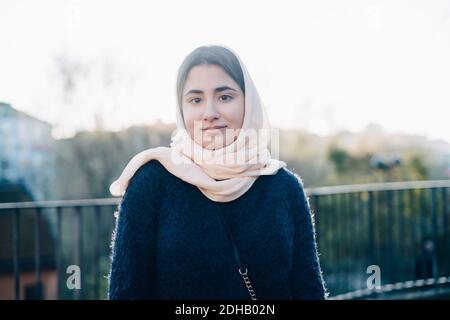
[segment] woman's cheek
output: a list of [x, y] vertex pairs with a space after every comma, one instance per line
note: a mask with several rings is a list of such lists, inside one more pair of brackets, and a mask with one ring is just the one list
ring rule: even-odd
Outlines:
[[230, 123], [232, 128], [236, 129], [240, 129], [242, 127], [243, 121], [243, 114], [242, 109], [243, 107], [239, 105], [235, 106], [233, 106], [233, 108], [229, 110], [228, 117]]
[[185, 122], [186, 126], [191, 134], [193, 133], [196, 121], [198, 121], [197, 117], [194, 111], [190, 110], [188, 109], [190, 108], [186, 108], [185, 111]]

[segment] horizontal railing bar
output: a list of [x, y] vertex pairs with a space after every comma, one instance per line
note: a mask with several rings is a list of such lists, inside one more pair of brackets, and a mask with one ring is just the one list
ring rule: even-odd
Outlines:
[[121, 198], [104, 198], [102, 199], [91, 199], [69, 200], [60, 200], [38, 201], [23, 202], [7, 203], [0, 203], [0, 210], [17, 209], [47, 208], [66, 207], [74, 207], [97, 206], [102, 206], [119, 205]]
[[[305, 192], [309, 195], [325, 195], [343, 193], [379, 191], [399, 190], [418, 189], [441, 188], [450, 187], [450, 180], [429, 180], [427, 181], [418, 181], [396, 182], [379, 183], [344, 185], [309, 188], [305, 188]], [[0, 203], [0, 209], [8, 209], [47, 208], [65, 207], [88, 206], [101, 206], [118, 205], [122, 198], [116, 198], [87, 199], [69, 200], [60, 200], [38, 201], [7, 203]]]
[[346, 193], [360, 192], [379, 191], [392, 191], [397, 190], [420, 189], [443, 188], [450, 187], [450, 180], [425, 180], [423, 181], [392, 182], [380, 183], [359, 184], [345, 185], [331, 186], [311, 188], [305, 188], [305, 192], [310, 196], [317, 195], [324, 195]]

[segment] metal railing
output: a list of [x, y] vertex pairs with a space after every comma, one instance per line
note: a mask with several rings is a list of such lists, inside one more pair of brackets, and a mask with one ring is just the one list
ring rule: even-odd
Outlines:
[[401, 298], [416, 299], [426, 298], [423, 296], [431, 297], [431, 298], [443, 295], [449, 298], [450, 296], [450, 277], [439, 277], [438, 279], [432, 278], [415, 280], [411, 280], [383, 285], [378, 288], [372, 289], [360, 289], [331, 297], [332, 300], [351, 300], [356, 299], [360, 300], [365, 299], [397, 299]]
[[[422, 181], [324, 187], [306, 189], [315, 218], [321, 263], [328, 289], [334, 298], [360, 298], [372, 294], [367, 289], [367, 267], [371, 265], [379, 266], [381, 271], [381, 284], [383, 288], [391, 288], [399, 283], [411, 284], [424, 279], [432, 278], [437, 283], [450, 275], [450, 223], [449, 196], [450, 180], [440, 181]], [[115, 219], [112, 213], [116, 211], [121, 198], [110, 199], [100, 199], [11, 203], [0, 203], [0, 217], [12, 216], [12, 272], [14, 279], [14, 299], [27, 298], [20, 294], [21, 262], [21, 225], [24, 215], [34, 216], [33, 224], [34, 276], [38, 290], [42, 280], [42, 251], [41, 241], [44, 222], [49, 224], [55, 245], [49, 257], [54, 260], [57, 280], [56, 299], [106, 299], [106, 276], [109, 267], [110, 241]], [[82, 271], [82, 290], [68, 290], [64, 284], [62, 276], [67, 265], [78, 265]]]
[[361, 294], [369, 296], [372, 289], [368, 291], [367, 280], [372, 273], [366, 269], [370, 266], [379, 267], [381, 287], [389, 289], [398, 283], [421, 283], [433, 277], [435, 284], [450, 275], [450, 223], [449, 196], [450, 180], [426, 181], [398, 182], [314, 188], [308, 189], [312, 210], [315, 215], [317, 238], [323, 272], [331, 296], [350, 298], [349, 293], [355, 293], [354, 298]]
[[[45, 222], [53, 225], [50, 229], [54, 252], [47, 259], [53, 260], [56, 272], [56, 299], [102, 299], [106, 298], [105, 293], [100, 291], [100, 284], [107, 270], [100, 270], [100, 258], [109, 258], [109, 241], [114, 222], [113, 212], [117, 209], [120, 199], [116, 198], [112, 199], [97, 199], [54, 201], [22, 202], [18, 203], [0, 203], [0, 217], [3, 218], [8, 215], [12, 215], [12, 261], [14, 281], [14, 299], [24, 298], [20, 291], [21, 255], [20, 249], [21, 229], [21, 217], [26, 214], [28, 219], [34, 217], [33, 225], [34, 267], [34, 279], [36, 291], [33, 298], [42, 298], [42, 279], [41, 274], [42, 268], [41, 235], [43, 228], [43, 215], [46, 214], [47, 218]], [[92, 279], [92, 284], [88, 286], [90, 290], [67, 290], [62, 279], [63, 266], [74, 265], [79, 266], [83, 273], [81, 277], [81, 289], [85, 287], [87, 279]], [[89, 210], [94, 211], [89, 216], [92, 221], [90, 230], [85, 230], [84, 216]], [[90, 251], [89, 264], [92, 268], [84, 268], [86, 264], [85, 259]], [[84, 274], [84, 269], [91, 269], [91, 278]], [[66, 223], [66, 215], [70, 215], [71, 220]], [[93, 294], [82, 294], [90, 291]]]

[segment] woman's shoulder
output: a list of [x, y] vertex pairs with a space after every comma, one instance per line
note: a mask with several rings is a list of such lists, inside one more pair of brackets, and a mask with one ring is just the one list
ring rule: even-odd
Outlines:
[[275, 174], [259, 177], [260, 181], [258, 184], [257, 189], [262, 190], [267, 194], [268, 191], [273, 196], [278, 199], [282, 199], [291, 205], [300, 202], [298, 201], [304, 202], [307, 198], [302, 178], [299, 174], [290, 170], [285, 167], [278, 170]]
[[290, 170], [285, 167], [279, 169], [275, 176], [274, 176], [276, 181], [272, 181], [274, 182], [279, 186], [286, 190], [293, 192], [297, 192], [299, 191], [304, 192], [304, 184], [302, 179], [300, 175]]
[[126, 211], [135, 211], [142, 207], [145, 204], [149, 205], [159, 203], [161, 197], [161, 193], [165, 189], [163, 188], [164, 178], [167, 173], [166, 170], [158, 160], [151, 160], [150, 161], [142, 165], [134, 174], [130, 180], [126, 189], [126, 191], [119, 204], [119, 210], [121, 211], [126, 208]]
[[139, 169], [138, 169], [130, 180], [129, 184], [128, 189], [133, 188], [146, 189], [150, 188], [155, 190], [159, 188], [164, 181], [165, 177], [167, 176], [168, 172], [160, 162], [157, 159], [153, 159], [142, 165]]
[[300, 174], [299, 174], [284, 167], [279, 170], [275, 176], [275, 180], [272, 182], [275, 187], [281, 191], [282, 190], [291, 205], [296, 205], [301, 204], [301, 206], [306, 208], [309, 207], [309, 197], [305, 189], [303, 180]]

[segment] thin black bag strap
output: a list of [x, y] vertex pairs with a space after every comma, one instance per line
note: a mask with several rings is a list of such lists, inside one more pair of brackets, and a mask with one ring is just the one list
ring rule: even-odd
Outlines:
[[[249, 278], [247, 274], [248, 274], [248, 270], [241, 262], [240, 256], [235, 242], [230, 229], [229, 228], [223, 216], [222, 211], [218, 204], [214, 203], [216, 207], [219, 214], [219, 216], [223, 223], [233, 247], [233, 250], [238, 267], [238, 270], [243, 279], [252, 300], [257, 300], [256, 295]], [[245, 267], [245, 271], [243, 271], [244, 269]]]
[[241, 262], [240, 256], [235, 242], [230, 230], [224, 218], [220, 207], [215, 202], [216, 207], [218, 210], [220, 219], [221, 219], [226, 229], [228, 236], [229, 237], [233, 247], [233, 250], [238, 267], [240, 270], [244, 267]]

